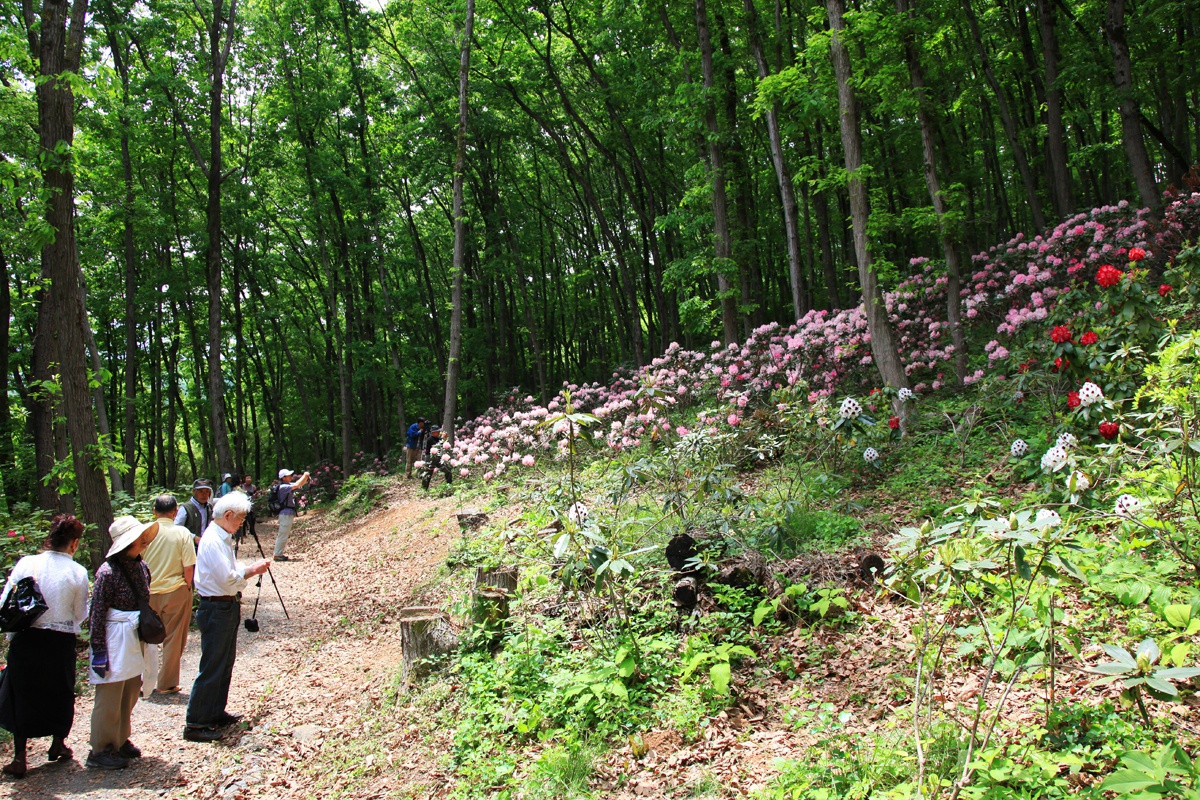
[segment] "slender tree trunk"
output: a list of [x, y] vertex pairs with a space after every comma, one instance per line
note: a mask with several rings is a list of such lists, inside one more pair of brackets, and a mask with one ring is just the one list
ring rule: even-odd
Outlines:
[[39, 137], [43, 158], [43, 181], [49, 197], [45, 220], [55, 237], [43, 246], [41, 254], [42, 273], [51, 283], [44, 299], [52, 310], [52, 326], [42, 330], [56, 338], [67, 432], [71, 443], [76, 481], [84, 518], [97, 529], [93, 537], [92, 566], [97, 568], [107, 550], [112, 513], [110, 498], [102, 470], [93, 460], [98, 442], [88, 383], [84, 339], [86, 321], [81, 300], [81, 280], [74, 222], [74, 174], [69, 160], [73, 141], [75, 108], [72, 87], [78, 73], [85, 34], [87, 0], [76, 0], [70, 7], [65, 0], [44, 0], [39, 19], [34, 19], [31, 2], [24, 6], [26, 28], [32, 57], [37, 61], [39, 74], [36, 91], [39, 116]]
[[466, 15], [462, 33], [459, 73], [459, 102], [455, 164], [453, 178], [453, 216], [454, 236], [452, 274], [453, 280], [449, 351], [447, 364], [442, 426], [446, 442], [453, 443], [458, 396], [458, 383], [461, 367], [463, 281], [465, 265], [466, 214], [463, 197], [468, 117], [469, 64], [474, 21], [475, 0], [467, 0]]
[[[104, 368], [86, 310], [86, 295], [81, 285], [80, 294], [81, 317], [83, 321], [85, 343], [91, 362], [95, 385], [92, 391], [92, 400], [95, 408], [96, 422], [99, 434], [113, 446], [111, 430], [103, 384], [98, 377], [103, 374]], [[116, 465], [109, 465], [108, 470], [111, 490], [114, 494], [123, 488], [122, 477]], [[133, 448], [132, 461], [127, 461], [130, 473], [135, 472], [136, 448]], [[134, 440], [136, 444], [136, 429]]]
[[1130, 168], [1142, 205], [1153, 210], [1158, 210], [1161, 199], [1142, 133], [1141, 112], [1134, 91], [1131, 59], [1126, 37], [1125, 0], [1108, 0], [1105, 30], [1110, 44], [1114, 73], [1114, 83], [1118, 96], [1122, 128], [1122, 137]]
[[12, 437], [10, 405], [8, 399], [10, 357], [9, 352], [10, 337], [11, 291], [8, 263], [4, 251], [0, 247], [0, 311], [0, 510], [7, 512], [11, 507], [14, 498], [12, 494], [15, 487], [13, 480], [14, 454], [15, 450]]
[[223, 83], [234, 31], [237, 0], [231, 0], [227, 20], [222, 18], [223, 0], [213, 0], [213, 15], [208, 32], [210, 64], [209, 111], [209, 158], [207, 166], [206, 245], [206, 269], [208, 304], [208, 383], [211, 425], [217, 460], [218, 473], [232, 472], [235, 466], [230, 443], [224, 398], [225, 386], [222, 368], [221, 247], [222, 222], [221, 217], [222, 154], [221, 135]]
[[976, 15], [972, 6], [972, 0], [962, 0], [972, 38], [978, 54], [986, 81], [996, 99], [1002, 122], [1017, 169], [1023, 183], [1034, 226], [1038, 234], [1045, 230], [1046, 224], [1033, 173], [1031, 169], [1004, 91], [995, 75], [988, 52], [983, 41]]
[[[873, 268], [867, 230], [869, 219], [868, 191], [862, 176], [862, 138], [858, 115], [857, 100], [852, 84], [851, 62], [843, 40], [845, 28], [842, 0], [825, 0], [831, 30], [830, 49], [838, 86], [840, 128], [848, 180], [854, 246], [873, 359], [885, 384], [896, 389], [908, 387], [907, 377], [893, 342], [893, 335], [876, 274]], [[902, 430], [906, 427], [907, 405], [896, 402], [896, 408], [901, 418]]]
[[947, 207], [941, 188], [936, 166], [937, 156], [935, 148], [936, 131], [931, 112], [924, 74], [910, 24], [912, 19], [915, 0], [896, 0], [897, 11], [901, 15], [902, 37], [911, 85], [917, 101], [917, 114], [921, 132], [923, 159], [923, 170], [926, 184], [938, 222], [940, 239], [946, 264], [947, 282], [947, 318], [955, 351], [956, 374], [960, 384], [965, 380], [967, 372], [966, 336], [961, 316], [961, 278], [960, 255], [956, 232], [951, 230], [947, 215]]
[[728, 274], [737, 268], [733, 260], [732, 243], [729, 227], [725, 172], [720, 133], [714, 98], [715, 74], [713, 51], [709, 30], [706, 0], [695, 0], [695, 14], [702, 61], [703, 82], [705, 93], [704, 99], [708, 154], [713, 176], [713, 195], [715, 262], [719, 299], [721, 305], [724, 343], [729, 344], [738, 341], [738, 306]]
[[[793, 318], [798, 319], [808, 311], [807, 302], [808, 292], [801, 264], [801, 251], [798, 220], [798, 209], [791, 175], [786, 164], [779, 122], [779, 104], [775, 103], [767, 110], [766, 120], [772, 160], [781, 197], [788, 257], [788, 270], [791, 292]], [[763, 50], [754, 0], [743, 0], [746, 17], [748, 38], [755, 57], [760, 80], [768, 77], [769, 71]]]
[[1067, 139], [1063, 116], [1063, 93], [1060, 84], [1058, 65], [1058, 49], [1054, 0], [1037, 0], [1037, 6], [1045, 75], [1047, 122], [1047, 148], [1050, 171], [1052, 193], [1056, 214], [1062, 220], [1073, 213], [1074, 205], [1071, 178], [1068, 162]]

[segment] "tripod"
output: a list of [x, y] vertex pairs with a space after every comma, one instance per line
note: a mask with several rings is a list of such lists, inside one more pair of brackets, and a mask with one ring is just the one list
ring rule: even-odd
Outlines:
[[[254, 527], [248, 527], [248, 522], [244, 521], [241, 527], [235, 536], [235, 558], [241, 541], [244, 537], [247, 530], [249, 530], [251, 536], [254, 540], [261, 558], [266, 559], [265, 553], [261, 545], [261, 542]], [[290, 621], [290, 616], [287, 610], [277, 583], [269, 566], [266, 574], [270, 577], [272, 585], [276, 592], [277, 596], [285, 614], [285, 618]], [[259, 597], [261, 596], [262, 576], [259, 575], [257, 584]], [[257, 608], [258, 601], [256, 597], [255, 610], [255, 616]]]

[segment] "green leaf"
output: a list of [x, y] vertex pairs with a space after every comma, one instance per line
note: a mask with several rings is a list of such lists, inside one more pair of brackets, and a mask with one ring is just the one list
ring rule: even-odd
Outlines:
[[1193, 677], [1200, 676], [1200, 668], [1189, 667], [1187, 668], [1170, 668], [1157, 670], [1153, 675], [1155, 678], [1159, 678], [1167, 680], [1186, 680]]
[[1157, 783], [1156, 779], [1145, 774], [1128, 769], [1118, 770], [1107, 777], [1100, 787], [1101, 791], [1111, 791], [1121, 794], [1127, 794], [1145, 789]]
[[1107, 662], [1098, 665], [1088, 671], [1096, 674], [1109, 675], [1122, 675], [1136, 669], [1136, 665], [1130, 666], [1121, 662]]
[[757, 627], [761, 624], [768, 614], [773, 612], [774, 608], [772, 602], [764, 599], [756, 608], [753, 615], [753, 626]]
[[623, 701], [628, 702], [628, 691], [622, 682], [618, 680], [612, 680], [607, 685], [607, 691], [611, 694], [619, 698]]
[[1126, 650], [1118, 645], [1102, 645], [1103, 649], [1110, 658], [1131, 670], [1137, 669], [1137, 664], [1136, 659]]
[[1025, 548], [1018, 544], [1014, 549], [1014, 556], [1015, 566], [1018, 576], [1023, 580], [1027, 581], [1031, 580], [1033, 575], [1031, 567], [1027, 561]]
[[728, 694], [728, 688], [731, 677], [731, 668], [729, 662], [719, 662], [712, 665], [709, 671], [711, 681], [714, 688], [718, 694], [724, 695]]
[[1145, 677], [1145, 685], [1150, 689], [1158, 693], [1172, 697], [1178, 696], [1178, 691], [1172, 683], [1157, 676], [1158, 675]]
[[1175, 628], [1186, 629], [1189, 625], [1192, 619], [1192, 608], [1190, 604], [1186, 605], [1182, 604], [1167, 605], [1163, 612], [1164, 616], [1168, 624]]

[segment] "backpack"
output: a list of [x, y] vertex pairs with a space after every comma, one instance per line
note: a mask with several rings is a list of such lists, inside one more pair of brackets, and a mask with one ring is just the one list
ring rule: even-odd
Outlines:
[[283, 507], [279, 494], [280, 482], [276, 481], [270, 486], [267, 502], [269, 513], [277, 515]]

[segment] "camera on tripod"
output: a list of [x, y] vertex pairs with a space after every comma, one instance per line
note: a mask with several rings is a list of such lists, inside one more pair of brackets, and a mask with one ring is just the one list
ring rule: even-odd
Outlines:
[[[253, 510], [234, 535], [235, 547], [235, 556], [239, 545], [248, 533], [253, 539], [261, 558], [267, 558], [263, 549], [252, 520]], [[247, 632], [256, 633], [261, 629], [256, 616], [262, 592], [262, 575], [258, 575], [257, 591], [254, 609], [251, 616], [242, 621]], [[291, 620], [278, 585], [268, 564], [267, 574], [276, 593], [286, 618]]]

